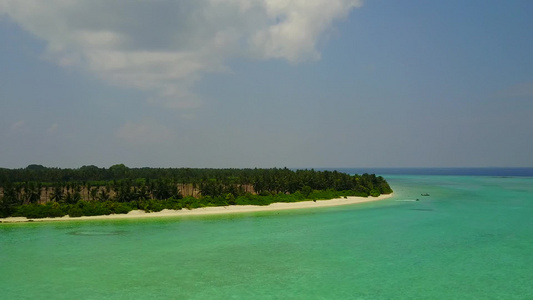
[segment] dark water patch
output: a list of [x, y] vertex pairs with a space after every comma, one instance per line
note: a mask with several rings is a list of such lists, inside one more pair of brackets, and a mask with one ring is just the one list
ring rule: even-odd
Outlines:
[[71, 235], [86, 236], [111, 236], [122, 235], [126, 233], [126, 231], [75, 231], [67, 233]]
[[331, 171], [335, 170], [350, 174], [360, 174], [367, 173], [381, 175], [440, 175], [463, 176], [480, 176], [503, 177], [533, 177], [533, 168], [529, 167], [521, 168], [523, 167], [511, 168], [501, 167], [485, 168], [480, 167], [476, 168], [318, 168], [315, 170], [327, 170]]

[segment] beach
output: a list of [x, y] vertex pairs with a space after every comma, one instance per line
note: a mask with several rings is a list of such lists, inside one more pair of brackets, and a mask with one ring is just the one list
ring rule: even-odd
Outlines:
[[241, 205], [209, 207], [205, 207], [193, 209], [171, 210], [165, 209], [159, 212], [152, 212], [148, 213], [141, 210], [137, 210], [131, 211], [127, 214], [118, 214], [94, 216], [71, 217], [67, 216], [56, 218], [45, 218], [31, 219], [24, 217], [18, 217], [0, 218], [0, 223], [42, 222], [74, 221], [81, 220], [105, 220], [128, 219], [154, 218], [188, 216], [214, 215], [240, 213], [244, 213], [270, 211], [276, 211], [298, 209], [303, 209], [325, 207], [330, 207], [370, 202], [390, 198], [394, 194], [386, 194], [375, 197], [361, 197], [349, 196], [346, 198], [339, 198], [328, 200], [306, 201], [286, 203], [273, 203], [267, 206]]
[[[361, 199], [376, 201], [363, 204], [355, 198], [309, 202], [306, 207], [355, 203], [336, 207], [295, 209], [305, 203], [282, 203], [258, 208], [264, 211], [284, 207], [294, 210], [241, 213], [235, 211], [250, 211], [250, 206], [179, 211], [177, 217], [147, 218], [161, 214], [132, 213], [137, 219], [0, 224], [0, 287], [5, 299], [53, 299], [59, 297], [77, 299], [142, 299], [146, 298], [175, 299], [274, 299], [294, 298], [307, 299], [421, 299], [532, 299], [531, 277], [533, 244], [532, 203], [533, 176], [521, 177], [505, 173], [500, 176], [470, 176], [463, 173], [456, 175], [387, 175], [387, 180], [394, 189], [394, 196], [380, 202], [375, 198]], [[188, 216], [214, 210], [230, 211], [225, 215]], [[429, 193], [429, 197], [420, 197], [420, 193]], [[398, 201], [418, 198], [421, 201]]]

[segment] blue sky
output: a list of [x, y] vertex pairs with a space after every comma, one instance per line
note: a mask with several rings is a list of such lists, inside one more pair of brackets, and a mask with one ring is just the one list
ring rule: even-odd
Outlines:
[[134, 167], [485, 167], [533, 167], [533, 1], [457, 1], [259, 0], [137, 1], [69, 0], [0, 0], [0, 167], [17, 168], [33, 164], [74, 168], [91, 164], [104, 167], [119, 163]]

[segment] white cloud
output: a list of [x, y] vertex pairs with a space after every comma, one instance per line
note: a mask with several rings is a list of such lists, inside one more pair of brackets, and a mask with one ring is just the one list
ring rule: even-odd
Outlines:
[[362, 6], [362, 1], [320, 1], [298, 0], [291, 1], [281, 0], [266, 0], [264, 4], [267, 16], [271, 22], [265, 28], [261, 28], [252, 35], [252, 42], [253, 48], [265, 58], [284, 58], [291, 62], [298, 62], [306, 60], [314, 60], [320, 58], [320, 55], [315, 48], [317, 41], [323, 32], [329, 28], [334, 20], [346, 16], [352, 8]]
[[56, 123], [53, 124], [49, 127], [47, 128], [46, 132], [49, 134], [53, 134], [57, 132], [59, 127], [60, 126]]
[[10, 128], [12, 131], [16, 131], [24, 129], [26, 126], [26, 124], [24, 120], [20, 120], [16, 122], [11, 124]]
[[114, 84], [154, 92], [155, 103], [178, 108], [198, 106], [199, 100], [191, 91], [191, 87], [206, 73], [226, 71], [225, 61], [230, 58], [245, 56], [258, 59], [284, 59], [292, 63], [319, 59], [320, 55], [315, 46], [335, 20], [345, 17], [352, 9], [362, 5], [362, 0], [162, 0], [156, 1], [94, 0], [0, 0], [0, 14], [6, 14], [23, 28], [47, 43], [45, 57], [63, 66], [74, 66], [89, 70], [104, 80]]

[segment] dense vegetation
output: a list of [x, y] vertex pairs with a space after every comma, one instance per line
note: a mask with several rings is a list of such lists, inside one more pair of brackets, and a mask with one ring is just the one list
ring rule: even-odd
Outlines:
[[78, 169], [49, 168], [38, 165], [31, 165], [23, 169], [0, 169], [0, 217], [23, 216], [30, 218], [57, 217], [68, 215], [72, 217], [126, 213], [132, 210], [159, 211], [163, 209], [189, 209], [210, 206], [245, 205], [266, 205], [276, 202], [294, 202], [308, 200], [329, 199], [347, 196], [378, 196], [382, 194], [388, 194], [393, 191], [383, 177], [372, 174], [351, 175], [334, 171], [326, 171], [278, 169], [202, 169], [180, 168], [129, 168], [120, 163], [107, 169], [94, 166], [84, 166]]

